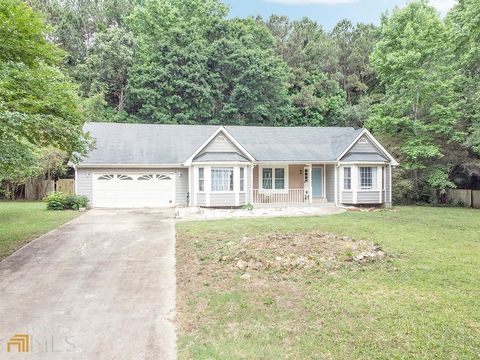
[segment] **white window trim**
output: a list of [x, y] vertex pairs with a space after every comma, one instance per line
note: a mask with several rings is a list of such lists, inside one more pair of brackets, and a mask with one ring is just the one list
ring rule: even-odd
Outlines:
[[[237, 184], [236, 177], [236, 170], [234, 169], [238, 169], [238, 167], [232, 166], [211, 166], [209, 170], [210, 174], [210, 187], [209, 189], [210, 193], [215, 194], [231, 194], [237, 192], [236, 189], [236, 182]], [[233, 171], [233, 190], [222, 190], [220, 191], [212, 190], [212, 180], [213, 182], [212, 171], [215, 169], [228, 169]]]
[[[247, 168], [245, 167], [240, 166], [238, 172], [239, 172], [238, 179], [238, 183], [239, 193], [243, 193], [242, 194], [246, 193], [247, 183]], [[240, 174], [240, 169], [243, 169], [243, 177], [244, 189], [242, 190], [240, 190], [240, 185], [241, 181]]]
[[[206, 168], [202, 166], [196, 168], [197, 177], [196, 180], [196, 184], [197, 192], [201, 194], [204, 194], [206, 191], [206, 179], [205, 181], [206, 175]], [[200, 172], [200, 168], [204, 169], [203, 170], [203, 191], [200, 190], [200, 183], [199, 185], [200, 178], [199, 174]]]
[[[258, 188], [260, 193], [288, 193], [289, 189], [289, 165], [278, 165], [259, 165], [258, 169]], [[272, 168], [272, 188], [275, 183], [275, 169], [283, 168], [285, 176], [285, 185], [284, 189], [263, 189], [263, 168]]]
[[[347, 192], [352, 192], [353, 190], [353, 174], [354, 170], [352, 166], [343, 166], [341, 167], [340, 176], [341, 190]], [[344, 174], [345, 176], [345, 168], [350, 168], [350, 189], [346, 189], [344, 185], [345, 185], [344, 181], [345, 179]]]
[[[381, 183], [381, 167], [368, 164], [362, 165], [364, 164], [360, 164], [355, 168], [357, 169], [357, 173], [356, 175], [357, 179], [358, 187], [356, 191], [361, 192], [374, 192], [381, 191]], [[360, 186], [360, 168], [364, 167], [377, 168], [376, 173], [377, 179], [376, 184], [376, 188], [366, 189], [361, 189]], [[374, 175], [372, 173], [372, 183], [373, 181], [373, 177]]]

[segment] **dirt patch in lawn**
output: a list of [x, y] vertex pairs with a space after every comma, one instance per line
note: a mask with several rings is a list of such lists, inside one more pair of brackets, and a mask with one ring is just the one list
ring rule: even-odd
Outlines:
[[288, 273], [307, 270], [320, 271], [330, 271], [349, 266], [356, 266], [384, 258], [386, 255], [379, 246], [369, 241], [352, 239], [353, 238], [315, 231], [304, 233], [272, 233], [259, 238], [244, 238], [239, 242], [231, 245], [230, 251], [220, 256], [219, 261], [228, 264], [233, 268], [250, 273], [260, 272], [281, 273]]

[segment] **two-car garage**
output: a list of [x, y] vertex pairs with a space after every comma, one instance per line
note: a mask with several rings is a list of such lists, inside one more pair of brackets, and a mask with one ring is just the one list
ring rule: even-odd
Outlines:
[[165, 172], [140, 172], [136, 173], [128, 172], [97, 172], [92, 174], [92, 206], [99, 208], [119, 208], [170, 207], [175, 205], [175, 173]]

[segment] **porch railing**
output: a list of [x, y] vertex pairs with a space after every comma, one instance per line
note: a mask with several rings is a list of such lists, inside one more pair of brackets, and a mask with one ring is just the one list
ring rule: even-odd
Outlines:
[[260, 204], [293, 204], [308, 203], [309, 201], [307, 192], [303, 189], [274, 190], [261, 189], [253, 189], [253, 203]]

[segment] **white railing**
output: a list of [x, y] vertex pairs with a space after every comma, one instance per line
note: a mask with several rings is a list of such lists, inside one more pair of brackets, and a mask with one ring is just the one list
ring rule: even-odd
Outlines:
[[264, 189], [260, 190], [255, 188], [253, 191], [253, 203], [260, 204], [291, 204], [308, 203], [309, 201], [307, 192], [303, 189], [274, 190], [268, 189], [270, 190]]

